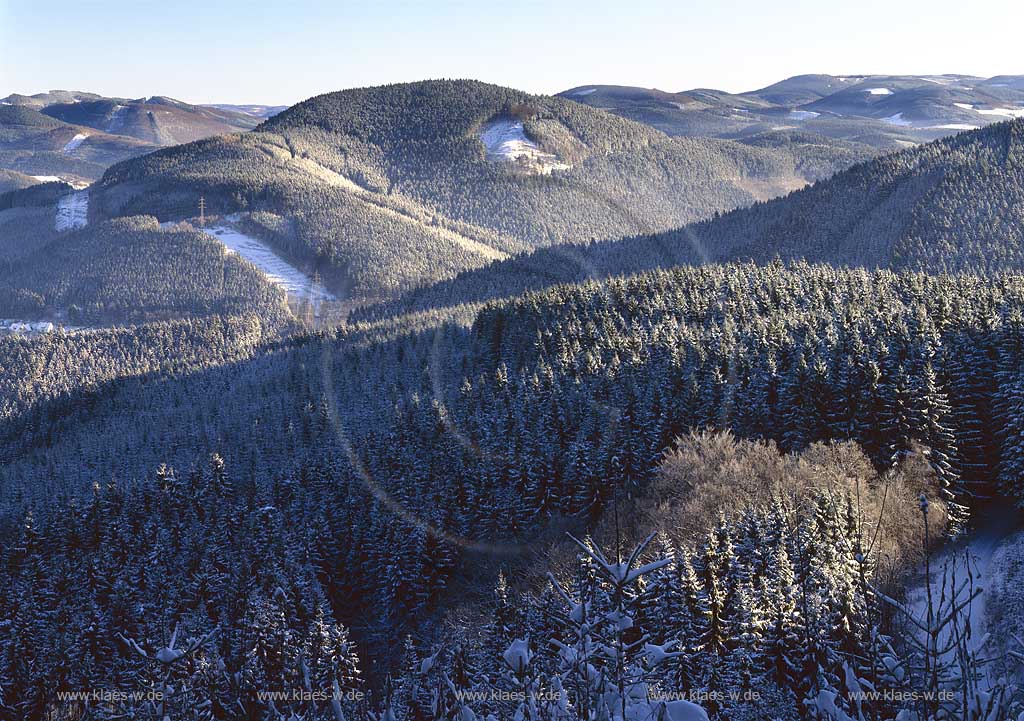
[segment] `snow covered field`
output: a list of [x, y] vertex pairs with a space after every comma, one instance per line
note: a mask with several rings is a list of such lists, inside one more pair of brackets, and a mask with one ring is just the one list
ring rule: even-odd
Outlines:
[[76, 149], [88, 138], [88, 134], [76, 134], [73, 139], [64, 146], [62, 150], [63, 154], [68, 154]]
[[953, 123], [955, 124], [948, 124], [933, 126], [928, 126], [928, 129], [955, 130], [975, 130], [980, 127], [976, 125]]
[[287, 292], [289, 299], [309, 300], [315, 303], [337, 299], [321, 284], [315, 283], [312, 278], [277, 255], [263, 242], [242, 233], [229, 225], [217, 225], [205, 229], [205, 232], [223, 243], [229, 253], [236, 253], [252, 263], [265, 274], [270, 282], [281, 287]]
[[538, 145], [525, 136], [522, 121], [510, 119], [498, 119], [489, 123], [481, 130], [480, 139], [486, 149], [489, 159], [497, 161], [516, 161], [522, 157], [534, 164], [541, 174], [549, 174], [554, 170], [565, 170], [571, 167], [558, 159], [555, 155], [541, 151]]
[[893, 94], [893, 91], [887, 88], [871, 88], [864, 91], [872, 95], [889, 95]]
[[48, 176], [37, 175], [33, 176], [30, 176], [39, 181], [42, 183], [55, 182], [61, 181], [61, 178], [57, 176]]
[[[987, 621], [996, 651], [1003, 653], [1013, 650], [1024, 654], [1024, 648], [1019, 645], [1018, 639], [1024, 642], [1024, 532], [1019, 532], [996, 544], [989, 563], [986, 609]], [[1024, 682], [1024, 664], [1017, 664], [1015, 668], [1005, 670], [1014, 674], [1018, 683]]]
[[79, 190], [64, 196], [58, 201], [55, 224], [56, 230], [63, 231], [78, 229], [86, 226], [88, 221], [88, 205], [89, 199], [88, 190]]
[[975, 109], [975, 112], [984, 115], [988, 115], [999, 116], [1009, 118], [1017, 118], [1024, 117], [1024, 108], [995, 108], [991, 109]]
[[788, 115], [791, 119], [803, 121], [804, 120], [809, 120], [820, 116], [820, 113], [812, 111], [794, 110]]

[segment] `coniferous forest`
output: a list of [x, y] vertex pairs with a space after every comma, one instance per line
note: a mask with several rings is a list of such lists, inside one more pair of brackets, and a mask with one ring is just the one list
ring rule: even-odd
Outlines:
[[[964, 124], [930, 125], [938, 103], [960, 99], [969, 76], [800, 76], [752, 93], [669, 93], [601, 84], [546, 97], [470, 80], [437, 80], [328, 92], [274, 113], [262, 106], [194, 105], [159, 96], [130, 100], [74, 91], [8, 96], [0, 110], [0, 502], [0, 721], [1024, 721], [1024, 118], [958, 132]], [[994, 114], [1024, 91], [1020, 76], [970, 79], [978, 94], [942, 112]], [[21, 172], [45, 160], [83, 171], [52, 178]]]

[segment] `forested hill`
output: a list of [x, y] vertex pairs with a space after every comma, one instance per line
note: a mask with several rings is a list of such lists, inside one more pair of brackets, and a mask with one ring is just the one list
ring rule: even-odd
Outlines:
[[712, 258], [743, 257], [764, 260], [777, 256], [851, 265], [915, 269], [931, 272], [992, 272], [1024, 268], [1024, 118], [965, 133], [861, 164], [784, 198], [755, 205], [669, 235], [680, 244], [692, 239]]
[[[820, 441], [854, 440], [880, 469], [924, 444], [945, 500], [966, 502], [974, 492], [1021, 500], [1024, 281], [1018, 275], [993, 279], [836, 269], [826, 266], [732, 264], [677, 269], [603, 283], [564, 286], [485, 308], [472, 328], [452, 325], [354, 347], [345, 334], [317, 336], [249, 359], [195, 368], [183, 378], [144, 379], [130, 369], [138, 357], [115, 349], [129, 339], [105, 338], [113, 367], [98, 376], [116, 379], [99, 394], [57, 393], [13, 402], [0, 445], [0, 497], [18, 562], [3, 565], [4, 587], [21, 588], [30, 581], [47, 589], [92, 567], [60, 556], [62, 573], [41, 573], [32, 553], [48, 538], [57, 553], [119, 553], [133, 560], [106, 566], [88, 604], [69, 605], [62, 594], [48, 591], [13, 610], [18, 594], [0, 599], [0, 611], [16, 619], [7, 648], [26, 648], [25, 654], [0, 653], [7, 704], [51, 703], [64, 658], [73, 658], [67, 684], [114, 683], [132, 670], [130, 658], [89, 642], [88, 623], [151, 639], [175, 620], [193, 638], [222, 629], [217, 646], [229, 670], [271, 659], [247, 629], [280, 629], [317, 616], [306, 607], [331, 608], [331, 621], [349, 626], [381, 679], [409, 630], [421, 634], [455, 591], [466, 592], [467, 548], [532, 538], [554, 518], [598, 516], [619, 490], [648, 487], [665, 452], [686, 429], [716, 427], [797, 450]], [[153, 517], [181, 519], [143, 545], [126, 543], [124, 529], [146, 526]], [[51, 349], [3, 345], [27, 373]], [[230, 699], [260, 686], [274, 669], [216, 690]], [[142, 549], [159, 548], [140, 582]], [[66, 418], [52, 436], [39, 419]], [[213, 535], [178, 537], [194, 525]], [[62, 496], [79, 497], [77, 504], [53, 503]], [[271, 602], [297, 610], [271, 612]]]
[[818, 151], [804, 156], [803, 146], [752, 147], [722, 140], [671, 138], [654, 129], [566, 99], [536, 96], [474, 81], [431, 81], [338, 92], [309, 99], [266, 122], [254, 132], [211, 139], [165, 150], [112, 167], [93, 191], [93, 205], [102, 216], [152, 214], [163, 220], [194, 216], [201, 195], [209, 212], [220, 214], [259, 211], [276, 216], [267, 224], [266, 239], [298, 261], [319, 268], [326, 281], [352, 289], [353, 295], [374, 297], [453, 276], [460, 270], [482, 266], [497, 258], [541, 246], [665, 230], [793, 189], [831, 172], [850, 159], [821, 158]]
[[789, 195], [671, 231], [595, 243], [570, 244], [543, 249], [461, 274], [453, 280], [414, 290], [395, 302], [359, 310], [356, 318], [373, 318], [513, 296], [526, 290], [680, 265], [744, 259], [765, 263], [777, 257], [872, 268], [910, 269], [933, 273], [952, 272], [992, 273], [1024, 269], [1024, 121], [1016, 119], [865, 162]]

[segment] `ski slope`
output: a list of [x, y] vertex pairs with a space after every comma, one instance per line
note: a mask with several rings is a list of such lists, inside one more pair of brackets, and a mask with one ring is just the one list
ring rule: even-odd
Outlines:
[[55, 225], [57, 231], [67, 231], [85, 227], [88, 222], [88, 205], [89, 201], [88, 190], [80, 190], [65, 195], [58, 201], [57, 206]]
[[275, 253], [263, 242], [241, 232], [229, 225], [221, 224], [203, 229], [206, 233], [221, 242], [229, 253], [236, 253], [250, 262], [262, 271], [270, 282], [283, 288], [286, 292], [290, 300], [308, 300], [315, 303], [337, 300], [322, 284], [316, 282], [307, 274], [290, 264]]

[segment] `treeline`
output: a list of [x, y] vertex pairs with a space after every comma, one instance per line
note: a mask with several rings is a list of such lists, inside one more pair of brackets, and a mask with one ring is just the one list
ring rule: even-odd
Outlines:
[[0, 194], [0, 211], [21, 207], [53, 207], [60, 197], [71, 191], [71, 186], [64, 182], [48, 182], [33, 185], [29, 187], [14, 190]]

